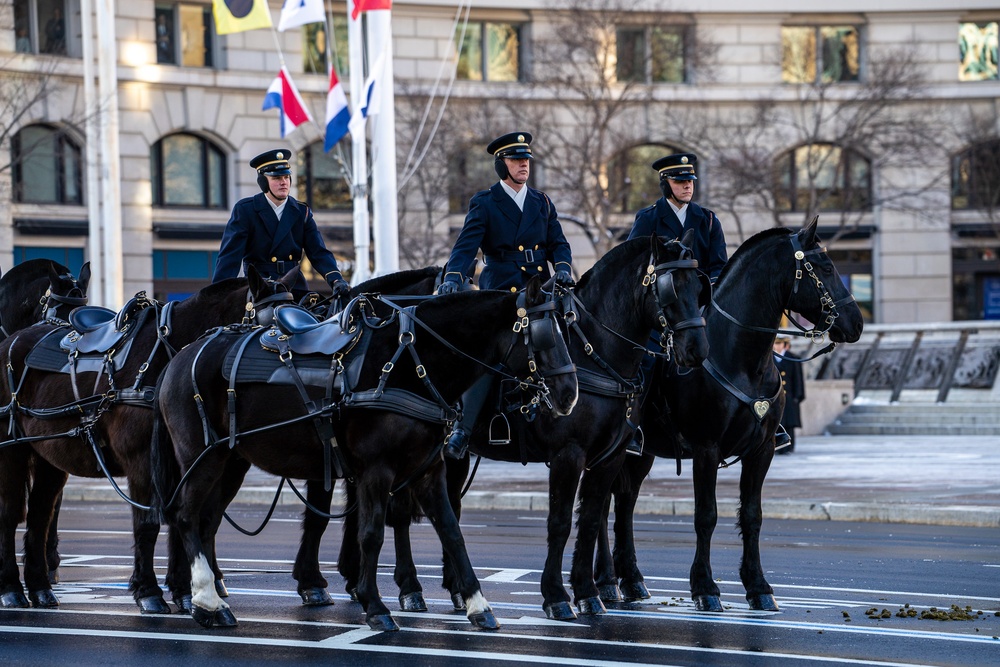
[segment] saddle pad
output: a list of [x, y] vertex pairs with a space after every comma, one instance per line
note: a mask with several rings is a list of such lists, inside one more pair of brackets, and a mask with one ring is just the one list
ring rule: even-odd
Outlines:
[[[278, 354], [264, 349], [258, 343], [250, 342], [244, 351], [237, 368], [236, 383], [255, 383], [290, 384], [294, 383], [289, 371], [279, 359]], [[326, 386], [331, 366], [331, 357], [323, 355], [293, 355], [292, 361], [304, 384], [316, 386]], [[230, 346], [223, 364], [222, 373], [227, 382], [232, 380], [233, 367], [240, 344]], [[261, 331], [253, 331], [246, 335], [260, 337]]]
[[[47, 335], [32, 348], [25, 360], [26, 366], [33, 369], [52, 372], [69, 374], [71, 370], [67, 351], [61, 348], [61, 341], [64, 335]], [[104, 354], [78, 355], [76, 362], [75, 373], [104, 372]], [[116, 354], [113, 360], [113, 371], [119, 371], [128, 357], [131, 345], [134, 339], [130, 338], [126, 343]]]

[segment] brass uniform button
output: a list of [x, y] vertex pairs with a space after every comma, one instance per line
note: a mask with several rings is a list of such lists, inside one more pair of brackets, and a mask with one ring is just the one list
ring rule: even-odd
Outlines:
[[538, 250], [539, 248], [540, 247], [536, 244], [534, 247], [534, 250]]
[[277, 260], [277, 258], [276, 257], [272, 257], [271, 260], [271, 262], [276, 262]]
[[294, 257], [290, 254], [288, 258], [290, 260], [294, 259], [292, 258]]
[[513, 286], [510, 289], [511, 292], [517, 292], [517, 288]]
[[519, 251], [523, 251], [524, 249], [523, 245], [519, 245], [518, 248]]
[[538, 266], [537, 269], [538, 272], [542, 272], [543, 271], [543, 267], [542, 266]]
[[526, 271], [526, 267], [525, 266], [521, 266], [520, 268], [522, 271]]

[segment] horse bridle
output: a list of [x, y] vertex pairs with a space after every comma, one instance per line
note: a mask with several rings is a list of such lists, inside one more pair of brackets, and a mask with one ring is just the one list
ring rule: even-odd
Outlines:
[[[521, 383], [523, 389], [530, 387], [536, 374], [538, 378], [535, 395], [531, 400], [531, 405], [536, 406], [542, 400], [551, 411], [552, 407], [550, 392], [545, 380], [559, 375], [576, 372], [576, 366], [572, 361], [568, 364], [542, 372], [535, 359], [535, 352], [548, 350], [554, 347], [558, 338], [561, 334], [555, 312], [558, 304], [553, 291], [543, 304], [527, 308], [525, 291], [521, 291], [518, 295], [516, 303], [518, 319], [513, 326], [514, 335], [523, 334], [523, 340], [528, 356], [528, 368], [531, 375]], [[522, 406], [522, 411], [531, 407]]]
[[[698, 269], [699, 265], [698, 260], [694, 258], [692, 250], [678, 241], [682, 251], [679, 259], [654, 265], [655, 258], [651, 254], [642, 285], [653, 290], [657, 301], [659, 322], [662, 329], [660, 345], [668, 355], [673, 344], [673, 332], [693, 328], [706, 327], [706, 322], [703, 316], [694, 317], [675, 324], [671, 327], [664, 314], [665, 309], [677, 302], [678, 297], [674, 283], [673, 272], [678, 269]], [[702, 290], [711, 295], [711, 284], [707, 276], [699, 272], [698, 276], [702, 283]]]
[[[79, 285], [75, 277], [71, 274], [60, 274], [58, 279], [72, 282], [73, 286], [66, 295], [53, 294], [51, 286], [47, 289], [39, 301], [43, 311], [42, 321], [63, 321], [57, 316], [57, 312], [61, 305], [66, 305], [74, 307], [86, 305], [88, 301], [83, 289]], [[75, 293], [80, 296], [71, 296]]]

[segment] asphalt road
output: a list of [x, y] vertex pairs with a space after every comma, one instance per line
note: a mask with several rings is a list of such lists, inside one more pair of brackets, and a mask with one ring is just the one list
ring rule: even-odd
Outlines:
[[[609, 614], [566, 623], [545, 619], [538, 584], [545, 551], [545, 515], [535, 512], [467, 512], [462, 523], [473, 564], [502, 627], [493, 634], [473, 629], [462, 614], [455, 614], [439, 582], [440, 547], [428, 523], [413, 528], [414, 550], [430, 610], [425, 614], [393, 612], [401, 632], [376, 634], [366, 627], [360, 607], [348, 600], [332, 562], [339, 546], [339, 525], [332, 526], [322, 549], [335, 606], [306, 609], [300, 605], [289, 570], [299, 540], [297, 511], [280, 509], [262, 534], [251, 539], [224, 525], [218, 544], [238, 628], [206, 631], [187, 616], [141, 617], [126, 588], [131, 565], [130, 519], [123, 503], [71, 503], [64, 504], [62, 518], [62, 581], [55, 590], [61, 601], [59, 610], [0, 610], [0, 665], [173, 665], [182, 664], [249, 665], [272, 663], [359, 665], [463, 665], [489, 661], [491, 665], [550, 664], [585, 665], [996, 665], [1000, 660], [1000, 533], [990, 528], [783, 520], [766, 520], [762, 548], [764, 565], [782, 611], [773, 614], [748, 610], [738, 578], [740, 543], [731, 519], [720, 520], [713, 548], [714, 573], [723, 592], [724, 614], [695, 613], [688, 596], [687, 573], [695, 546], [690, 517], [639, 516], [637, 536], [640, 562], [653, 597], [645, 603], [609, 609]], [[391, 537], [383, 548], [380, 587], [391, 609], [397, 609], [391, 571], [393, 558]], [[930, 620], [920, 617], [931, 609], [950, 610], [953, 606], [970, 612], [971, 620]], [[242, 506], [232, 514], [250, 528], [264, 516], [261, 507]], [[900, 609], [914, 611], [916, 616], [896, 617]], [[568, 571], [570, 546], [563, 569]]]

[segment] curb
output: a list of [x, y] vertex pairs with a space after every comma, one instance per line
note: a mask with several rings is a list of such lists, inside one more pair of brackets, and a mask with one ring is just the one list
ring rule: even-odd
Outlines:
[[[1000, 508], [991, 506], [957, 505], [938, 506], [913, 504], [830, 502], [785, 499], [763, 501], [764, 519], [789, 519], [912, 524], [974, 527], [1000, 527]], [[509, 510], [548, 512], [548, 494], [536, 492], [470, 491], [463, 500], [462, 508], [482, 511]], [[690, 517], [694, 515], [694, 499], [674, 500], [647, 495], [639, 498], [634, 511], [638, 514]], [[124, 502], [110, 486], [68, 484], [64, 490], [64, 500], [90, 502]], [[274, 501], [275, 489], [271, 487], [243, 487], [233, 502], [254, 505], [269, 505]], [[719, 516], [737, 516], [738, 502], [731, 500], [719, 500], [717, 504]], [[283, 489], [277, 505], [284, 507], [303, 505], [290, 489]]]

